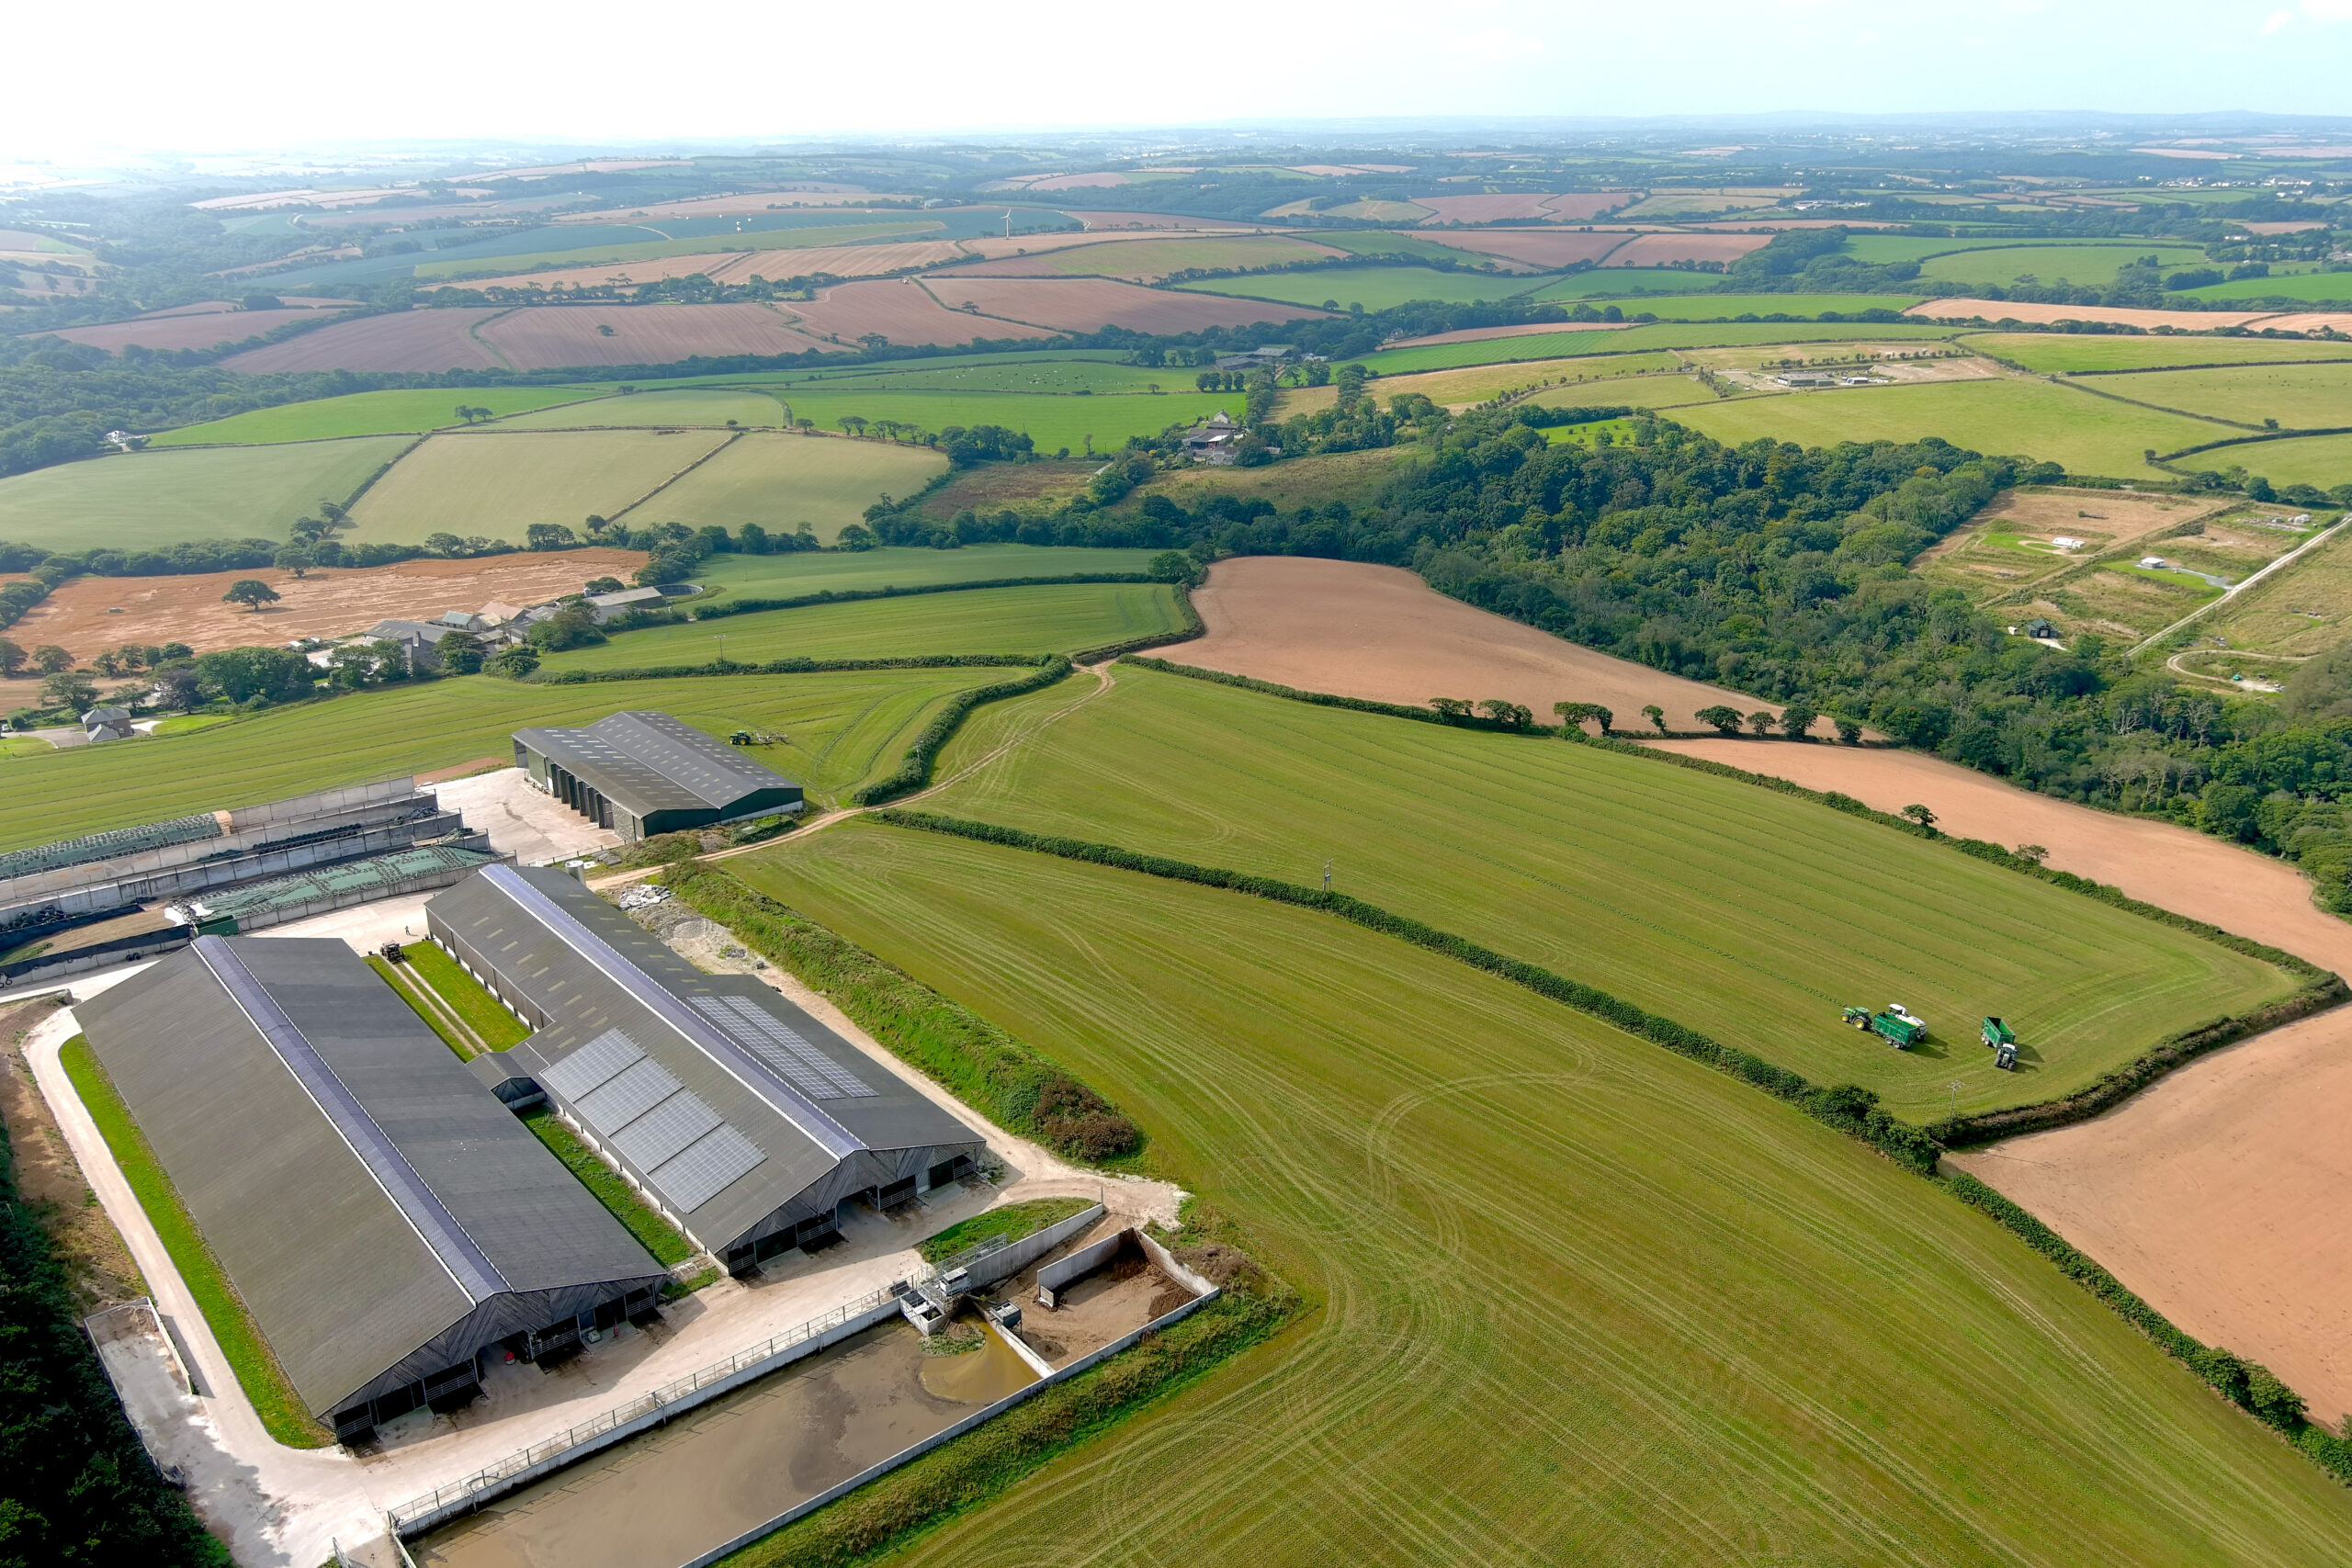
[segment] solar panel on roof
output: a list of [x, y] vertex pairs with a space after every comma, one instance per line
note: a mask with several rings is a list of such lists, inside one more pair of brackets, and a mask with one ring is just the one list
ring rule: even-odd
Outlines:
[[720, 1124], [722, 1120], [707, 1104], [689, 1090], [680, 1089], [610, 1136], [613, 1145], [641, 1170], [650, 1171]]
[[622, 1032], [615, 1028], [600, 1034], [560, 1061], [548, 1067], [540, 1077], [560, 1095], [573, 1103], [643, 1057], [645, 1053]]
[[694, 1006], [786, 1083], [817, 1100], [874, 1097], [877, 1092], [779, 1019], [743, 998], [729, 995], [690, 998]]
[[633, 1064], [607, 1082], [573, 1102], [582, 1115], [599, 1132], [610, 1136], [682, 1089], [679, 1080], [655, 1061], [645, 1059]]
[[650, 1174], [654, 1184], [683, 1213], [697, 1209], [764, 1161], [766, 1155], [732, 1126], [722, 1122]]

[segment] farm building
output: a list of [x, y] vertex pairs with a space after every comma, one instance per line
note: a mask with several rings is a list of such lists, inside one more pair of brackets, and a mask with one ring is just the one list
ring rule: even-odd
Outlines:
[[616, 830], [624, 841], [745, 818], [801, 810], [804, 803], [802, 786], [662, 712], [625, 710], [582, 728], [528, 728], [513, 734], [515, 764], [527, 770], [532, 783], [599, 825]]
[[425, 1404], [446, 1411], [471, 1399], [495, 1347], [538, 1358], [572, 1348], [582, 1331], [653, 1310], [663, 1271], [610, 1213], [342, 941], [205, 938], [76, 1009], [89, 1043], [301, 1399], [347, 1442], [365, 1440], [381, 1422]]
[[693, 1240], [736, 1271], [833, 1233], [844, 1200], [885, 1209], [969, 1173], [983, 1146], [977, 1134], [767, 986], [747, 976], [706, 975], [582, 884], [559, 870], [491, 867], [432, 898], [426, 908], [429, 931], [537, 1031], [516, 1047], [474, 1059], [472, 1069], [513, 1105], [545, 1097]]

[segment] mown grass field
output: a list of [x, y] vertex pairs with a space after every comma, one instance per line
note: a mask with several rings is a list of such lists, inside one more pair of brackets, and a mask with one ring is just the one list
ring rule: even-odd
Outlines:
[[1971, 333], [1960, 338], [1965, 346], [2006, 359], [2036, 372], [2125, 371], [2190, 366], [2259, 364], [2290, 361], [2352, 361], [2352, 344], [2296, 340], [2192, 336], [2133, 336], [2058, 333]]
[[1643, 299], [1662, 295], [1702, 294], [1713, 290], [1723, 281], [1721, 275], [1669, 268], [1598, 268], [1549, 282], [1528, 296], [1532, 299], [1547, 301], [1630, 298]]
[[1000, 670], [947, 669], [541, 686], [476, 676], [388, 688], [298, 705], [193, 734], [0, 759], [0, 850], [199, 811], [253, 804], [404, 771], [423, 772], [511, 752], [511, 731], [521, 727], [580, 725], [625, 708], [661, 709], [720, 739], [740, 726], [786, 734], [786, 742], [763, 751], [760, 760], [826, 796], [895, 768], [914, 730], [949, 694], [1003, 677]]
[[696, 580], [741, 596], [778, 597], [821, 592], [920, 586], [936, 583], [1103, 572], [1141, 572], [1159, 552], [1151, 549], [1096, 548], [994, 544], [968, 546], [950, 550], [886, 547], [857, 553], [802, 553], [763, 556], [719, 555], [708, 558], [696, 570]]
[[2164, 452], [2228, 436], [2231, 427], [2108, 400], [2038, 380], [2007, 378], [1807, 392], [1686, 407], [1674, 417], [1732, 446], [1763, 437], [1816, 446], [1876, 440], [1911, 441], [1933, 435], [1985, 454], [2026, 456], [2062, 464], [2069, 473], [2121, 478], [2166, 477], [2144, 462], [2147, 448]]
[[724, 426], [730, 422], [745, 427], [773, 426], [784, 423], [784, 406], [774, 397], [754, 389], [703, 389], [642, 390], [628, 396], [611, 396], [522, 413], [496, 422], [499, 430], [598, 427]]
[[1042, 395], [1014, 392], [903, 390], [863, 387], [778, 390], [792, 417], [814, 419], [820, 428], [836, 432], [843, 416], [898, 421], [933, 434], [951, 426], [998, 425], [1030, 435], [1039, 455], [1050, 456], [1064, 446], [1073, 455], [1085, 451], [1090, 435], [1094, 451], [1107, 455], [1123, 446], [1130, 435], [1156, 435], [1172, 424], [1189, 425], [1221, 411], [1237, 419], [1245, 412], [1241, 393], [1203, 393], [1193, 389], [1196, 371], [1175, 367], [1156, 374], [1163, 393]]
[[1623, 302], [1627, 312], [1646, 311], [1668, 321], [1726, 321], [1748, 314], [1761, 316], [1780, 314], [1809, 318], [1826, 312], [1853, 313], [1873, 309], [1899, 311], [1919, 302], [1918, 295], [1869, 294], [1693, 294], [1672, 298]]
[[1383, 376], [1472, 365], [1653, 351], [1661, 349], [1794, 344], [1815, 344], [1841, 341], [1878, 343], [1948, 339], [1960, 330], [1934, 325], [1883, 324], [1866, 327], [1845, 323], [1659, 323], [1612, 331], [1529, 334], [1380, 351], [1362, 361]]
[[887, 364], [692, 379], [683, 383], [752, 387], [767, 389], [790, 387], [947, 391], [1074, 392], [1084, 389], [1093, 393], [1143, 391], [1153, 384], [1169, 385], [1170, 377], [1183, 372], [1125, 365], [1103, 350], [1033, 350], [994, 354], [930, 356], [901, 367]]
[[1177, 628], [1180, 624], [1172, 590], [1163, 584], [1058, 584], [964, 591], [889, 600], [813, 605], [619, 633], [605, 644], [548, 656], [547, 669], [602, 669], [710, 662], [723, 649], [729, 661], [758, 662], [794, 657], [827, 659], [961, 654], [1071, 652]]
[[1469, 271], [1406, 266], [1346, 266], [1289, 273], [1207, 279], [1179, 286], [1186, 289], [1317, 306], [1334, 300], [1342, 310], [1359, 303], [1367, 310], [1380, 310], [1418, 300], [1472, 302], [1497, 300], [1532, 292], [1544, 279], [1521, 275], [1489, 276]]
[[613, 390], [609, 387], [580, 387], [386, 390], [288, 404], [164, 432], [153, 438], [155, 447], [218, 443], [244, 445], [310, 441], [371, 434], [420, 434], [462, 423], [453, 412], [458, 405], [492, 409], [494, 414], [512, 414], [600, 397]]
[[1137, 1116], [1163, 1168], [1235, 1220], [1320, 1310], [1296, 1329], [1053, 1463], [991, 1505], [924, 1537], [892, 1560], [913, 1564], [1009, 1561], [1510, 1562], [2321, 1563], [2352, 1552], [2352, 1504], [2325, 1478], [2006, 1234], [1924, 1182], [1752, 1090], [1464, 967], [1325, 916], [1014, 851], [855, 823], [729, 863], [741, 875], [1046, 1049]]
[[931, 449], [875, 440], [826, 439], [764, 432], [744, 435], [649, 499], [628, 517], [632, 525], [675, 521], [695, 528], [715, 524], [733, 531], [753, 522], [774, 533], [791, 534], [805, 521], [822, 543], [833, 543], [842, 526], [858, 520], [884, 494], [911, 495], [948, 466], [945, 457]]
[[2240, 465], [2277, 484], [2307, 483], [2326, 489], [2352, 482], [2352, 435], [2330, 435], [2247, 444], [2194, 455], [2180, 461], [2185, 468], [2222, 468]]
[[55, 466], [0, 479], [0, 538], [73, 553], [102, 546], [129, 550], [220, 537], [284, 537], [295, 518], [314, 513], [321, 499], [343, 502], [379, 468], [401, 454], [413, 438], [390, 435], [327, 443], [243, 448], [133, 453]]
[[2275, 297], [2313, 303], [2339, 304], [2352, 300], [2352, 273], [2338, 271], [2275, 275], [2267, 277], [2230, 280], [2186, 291], [2186, 299], [2255, 301]]
[[[2287, 994], [2294, 983], [2273, 966], [1883, 828], [1744, 784], [1557, 741], [1497, 736], [1311, 705], [1124, 666], [1116, 688], [1057, 723], [1049, 744], [1023, 747], [925, 803], [946, 814], [1089, 839], [1312, 885], [1330, 860], [1337, 888], [1613, 993], [1826, 1083], [1853, 1081], [1880, 1091], [1891, 1110], [1914, 1120], [2055, 1097], [2137, 1055], [2181, 1026]], [[1894, 998], [1928, 1017], [1941, 1039], [1899, 1054], [1841, 1024], [1840, 1007]], [[1023, 710], [1071, 700], [1068, 691], [1042, 693], [977, 715], [947, 761], [983, 754]], [[1974, 1034], [1984, 1013], [2007, 1016], [2032, 1051], [2021, 1073], [1996, 1072]]]
[[2340, 363], [2291, 366], [2253, 366], [2215, 370], [2176, 370], [2102, 377], [2090, 383], [2097, 389], [2215, 418], [2256, 424], [2268, 418], [2288, 428], [2352, 427], [2352, 360]]
[[523, 543], [529, 525], [545, 522], [580, 528], [586, 515], [616, 516], [725, 442], [725, 434], [707, 430], [447, 434], [428, 438], [375, 484], [353, 510], [351, 539], [357, 542], [420, 544], [435, 532]]
[[2162, 244], [2143, 241], [2110, 244], [2035, 245], [1972, 249], [1921, 260], [1922, 280], [1967, 285], [1990, 284], [2008, 286], [2030, 276], [2044, 284], [2065, 281], [2079, 285], [2110, 284], [2121, 268], [2153, 254], [2165, 269], [2205, 265], [2203, 247]]

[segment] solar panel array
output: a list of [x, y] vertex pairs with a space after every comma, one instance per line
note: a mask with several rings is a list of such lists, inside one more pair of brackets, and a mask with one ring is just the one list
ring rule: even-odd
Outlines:
[[692, 997], [691, 1003], [702, 1013], [787, 1084], [816, 1100], [874, 1097], [877, 1092], [779, 1019], [742, 997], [725, 995]]
[[682, 1214], [696, 1209], [764, 1161], [767, 1155], [616, 1028], [598, 1035], [540, 1073], [544, 1083], [564, 1098], [601, 1137], [642, 1171], [660, 1194]]

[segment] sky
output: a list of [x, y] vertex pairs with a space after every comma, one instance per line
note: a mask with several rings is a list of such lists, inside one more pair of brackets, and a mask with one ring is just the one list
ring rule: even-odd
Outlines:
[[1396, 116], [1627, 116], [1827, 110], [1864, 113], [2035, 109], [2162, 113], [2233, 110], [2352, 114], [2352, 0], [1258, 0], [1250, 6], [1142, 6], [1088, 0], [904, 0], [887, 6], [652, 8], [602, 0], [484, 11], [295, 4], [288, 0], [117, 0], [103, 16], [59, 4], [17, 7], [7, 31], [15, 64], [0, 101], [0, 163], [82, 156], [99, 147], [196, 152], [421, 138], [570, 139], [615, 145], [667, 138], [821, 136]]

